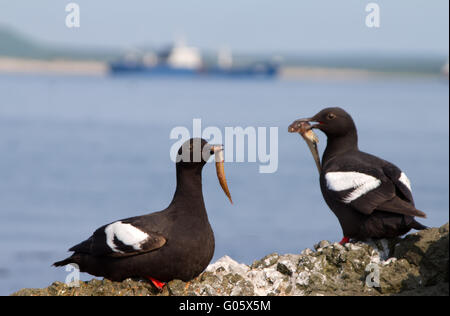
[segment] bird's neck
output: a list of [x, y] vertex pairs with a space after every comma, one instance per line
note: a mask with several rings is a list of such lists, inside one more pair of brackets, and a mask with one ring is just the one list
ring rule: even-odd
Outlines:
[[327, 146], [324, 152], [322, 162], [323, 165], [337, 156], [347, 152], [355, 151], [359, 151], [358, 144], [358, 137], [356, 129], [351, 129], [347, 134], [339, 136], [327, 136]]
[[206, 213], [203, 196], [202, 189], [202, 181], [201, 168], [183, 168], [177, 165], [176, 172], [177, 184], [176, 189], [171, 205], [176, 205], [175, 209], [180, 212], [199, 213]]

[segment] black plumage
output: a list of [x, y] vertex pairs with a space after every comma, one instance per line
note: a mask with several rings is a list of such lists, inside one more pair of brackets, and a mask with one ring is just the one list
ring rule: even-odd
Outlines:
[[359, 151], [357, 129], [351, 116], [341, 108], [326, 108], [311, 118], [298, 120], [291, 125], [290, 130], [294, 131], [297, 122], [318, 122], [310, 128], [319, 129], [327, 135], [327, 145], [322, 158], [320, 178], [320, 185], [323, 196], [327, 204], [337, 217], [343, 230], [344, 240], [349, 238], [361, 240], [369, 238], [390, 238], [405, 234], [413, 228], [419, 230], [427, 227], [417, 222], [414, 217], [426, 217], [425, 213], [417, 209], [414, 202], [409, 181], [405, 174], [395, 165], [378, 157]]
[[[55, 267], [73, 263], [77, 264], [81, 271], [97, 276], [101, 276], [114, 281], [119, 281], [131, 277], [149, 277], [165, 282], [175, 279], [180, 279], [186, 281], [193, 279], [206, 268], [213, 256], [215, 245], [213, 232], [209, 222], [204, 202], [202, 190], [202, 170], [208, 157], [193, 154], [197, 149], [212, 155], [221, 146], [212, 146], [202, 139], [191, 139], [182, 146], [177, 154], [179, 158], [184, 157], [183, 153], [189, 152], [189, 161], [183, 158], [176, 164], [176, 171], [177, 185], [173, 199], [169, 206], [164, 210], [146, 215], [129, 218], [103, 226], [96, 230], [91, 237], [70, 249], [74, 252], [72, 256], [62, 261], [54, 263]], [[201, 160], [195, 158], [201, 156]], [[196, 146], [197, 142], [201, 147]]]

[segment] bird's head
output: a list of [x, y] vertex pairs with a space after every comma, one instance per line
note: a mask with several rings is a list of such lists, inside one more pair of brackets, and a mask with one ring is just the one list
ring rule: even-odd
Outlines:
[[210, 145], [206, 140], [199, 138], [192, 138], [187, 141], [179, 148], [177, 156], [177, 165], [184, 168], [197, 168], [201, 169], [206, 163], [210, 158], [213, 155], [217, 152], [222, 151], [222, 145]]
[[204, 166], [213, 154], [215, 157], [216, 172], [220, 184], [224, 192], [233, 204], [228, 188], [224, 170], [224, 166], [223, 145], [211, 145], [206, 140], [199, 138], [192, 138], [187, 141], [179, 148], [177, 156], [177, 170], [189, 170], [200, 173]]
[[350, 132], [356, 131], [356, 127], [352, 118], [346, 111], [341, 108], [337, 107], [330, 107], [322, 110], [311, 118], [306, 118], [297, 120], [292, 123], [289, 128], [289, 132], [298, 132], [302, 128], [304, 128], [304, 124], [302, 122], [313, 122], [316, 123], [312, 125], [308, 128], [314, 129], [318, 129], [325, 133], [329, 137], [341, 137], [346, 135]]

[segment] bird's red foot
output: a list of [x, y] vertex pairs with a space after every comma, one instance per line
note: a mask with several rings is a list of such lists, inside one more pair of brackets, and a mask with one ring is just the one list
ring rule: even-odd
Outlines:
[[343, 239], [338, 243], [341, 245], [343, 245], [350, 242], [350, 238], [349, 237], [345, 237], [344, 235]]
[[147, 277], [147, 279], [151, 281], [154, 286], [159, 290], [162, 291], [163, 287], [167, 284], [164, 282], [162, 282], [151, 277]]

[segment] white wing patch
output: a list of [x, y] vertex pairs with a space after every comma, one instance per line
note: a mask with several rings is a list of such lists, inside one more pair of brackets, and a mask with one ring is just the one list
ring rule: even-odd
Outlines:
[[411, 187], [411, 183], [410, 181], [406, 175], [406, 174], [402, 172], [399, 178], [399, 181], [403, 183], [409, 190], [411, 193], [412, 191]]
[[137, 228], [130, 224], [124, 223], [120, 221], [112, 223], [105, 228], [106, 240], [108, 246], [115, 252], [124, 253], [118, 249], [114, 242], [115, 237], [116, 238], [126, 245], [132, 247], [136, 250], [141, 250], [141, 245], [150, 237], [146, 233]]
[[325, 176], [326, 181], [328, 189], [339, 192], [340, 191], [348, 190], [352, 189], [354, 190], [344, 197], [342, 201], [347, 204], [348, 204], [362, 196], [367, 193], [375, 189], [381, 185], [381, 181], [374, 177], [363, 173], [355, 172], [328, 172]]

